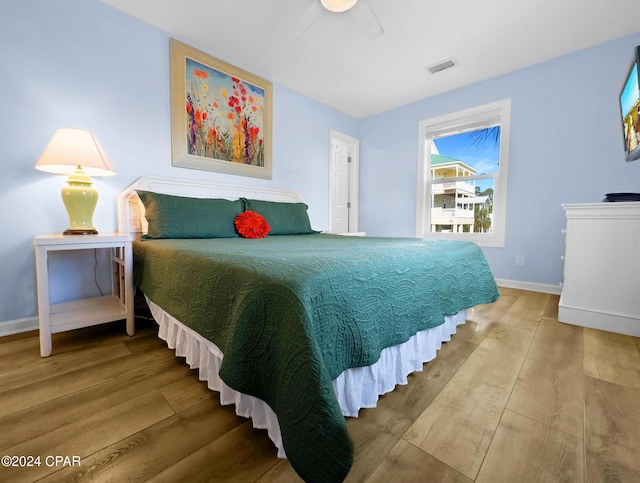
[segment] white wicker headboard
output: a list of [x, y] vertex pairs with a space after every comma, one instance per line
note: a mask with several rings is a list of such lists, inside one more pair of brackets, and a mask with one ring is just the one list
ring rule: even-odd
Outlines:
[[190, 179], [168, 178], [149, 176], [142, 176], [118, 195], [118, 229], [120, 233], [130, 234], [137, 237], [146, 232], [146, 224], [144, 218], [144, 208], [135, 190], [142, 190], [181, 196], [203, 198], [222, 198], [232, 200], [242, 197], [250, 199], [258, 199], [268, 201], [291, 202], [304, 202], [300, 195], [295, 191], [291, 190], [224, 184]]

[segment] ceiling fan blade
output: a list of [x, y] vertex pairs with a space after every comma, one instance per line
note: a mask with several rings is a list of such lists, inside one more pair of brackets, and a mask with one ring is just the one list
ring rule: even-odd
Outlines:
[[370, 37], [376, 37], [383, 34], [384, 30], [380, 21], [374, 11], [366, 1], [367, 0], [359, 0], [349, 12], [362, 30]]
[[289, 40], [298, 40], [309, 28], [324, 10], [319, 0], [313, 0], [313, 1], [299, 20], [290, 32], [288, 36]]

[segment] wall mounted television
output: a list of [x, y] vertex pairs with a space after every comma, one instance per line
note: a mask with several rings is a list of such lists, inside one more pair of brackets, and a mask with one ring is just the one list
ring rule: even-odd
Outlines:
[[620, 103], [626, 160], [631, 161], [640, 159], [640, 92], [639, 83], [640, 75], [639, 71], [640, 63], [640, 46], [634, 47], [634, 53], [632, 62], [624, 83], [620, 96]]

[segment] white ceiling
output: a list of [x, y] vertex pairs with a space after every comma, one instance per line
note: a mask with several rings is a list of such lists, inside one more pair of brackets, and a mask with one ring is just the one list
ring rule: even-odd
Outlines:
[[[187, 42], [247, 70], [292, 89], [357, 118], [374, 114], [639, 31], [640, 0], [366, 0], [383, 25], [384, 35], [377, 37], [366, 36], [354, 18], [357, 8], [367, 8], [357, 4], [352, 13], [332, 13], [325, 10], [300, 38], [289, 38], [311, 4], [320, 0], [102, 0], [107, 3], [162, 29]], [[458, 63], [457, 67], [435, 74], [428, 73], [424, 68], [453, 57]]]

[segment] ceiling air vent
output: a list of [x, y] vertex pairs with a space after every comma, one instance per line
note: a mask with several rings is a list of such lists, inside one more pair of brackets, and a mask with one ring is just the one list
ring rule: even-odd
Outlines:
[[434, 74], [442, 71], [448, 69], [457, 65], [457, 61], [455, 59], [451, 58], [433, 65], [426, 68], [430, 73]]

